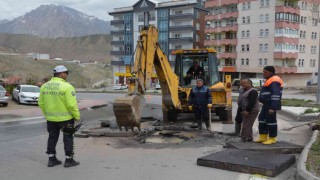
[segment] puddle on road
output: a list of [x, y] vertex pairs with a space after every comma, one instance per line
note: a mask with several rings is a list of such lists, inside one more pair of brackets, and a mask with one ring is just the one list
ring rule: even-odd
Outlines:
[[146, 139], [146, 143], [162, 144], [169, 143], [178, 144], [186, 141], [194, 137], [195, 135], [194, 133], [188, 132], [170, 131], [160, 131], [162, 132], [157, 132], [152, 135], [151, 137], [147, 137]]

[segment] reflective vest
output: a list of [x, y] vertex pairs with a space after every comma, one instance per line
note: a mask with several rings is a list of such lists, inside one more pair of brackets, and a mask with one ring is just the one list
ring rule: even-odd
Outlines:
[[259, 101], [264, 104], [262, 105], [268, 106], [269, 109], [278, 110], [282, 109], [281, 108], [281, 102], [283, 86], [283, 82], [281, 78], [275, 75], [266, 80], [266, 81], [262, 87], [262, 88], [259, 95]]
[[60, 122], [70, 120], [74, 118], [76, 119], [80, 119], [80, 113], [78, 109], [75, 91], [74, 87], [63, 79], [58, 77], [53, 77], [52, 79], [43, 85], [40, 90], [40, 95], [39, 99], [38, 104], [47, 120], [48, 121], [56, 122]]

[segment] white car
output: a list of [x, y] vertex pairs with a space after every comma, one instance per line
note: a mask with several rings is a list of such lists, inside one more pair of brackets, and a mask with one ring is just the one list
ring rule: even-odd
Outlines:
[[1, 103], [4, 107], [8, 106], [9, 92], [8, 93], [4, 87], [0, 85], [0, 105]]
[[158, 90], [162, 88], [161, 87], [159, 83], [157, 83], [155, 87], [157, 91]]
[[13, 100], [17, 101], [20, 104], [33, 104], [37, 106], [40, 93], [40, 89], [38, 86], [30, 85], [18, 85], [13, 91], [12, 96]]
[[118, 84], [113, 86], [113, 90], [123, 90], [128, 88], [128, 86], [123, 84]]

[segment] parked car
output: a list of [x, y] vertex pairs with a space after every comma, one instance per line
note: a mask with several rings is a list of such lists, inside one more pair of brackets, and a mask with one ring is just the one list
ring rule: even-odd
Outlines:
[[1, 104], [6, 107], [8, 105], [9, 95], [9, 91], [8, 93], [4, 87], [0, 85], [0, 104]]
[[[264, 79], [254, 78], [249, 78], [252, 82], [253, 88], [259, 91], [263, 85], [265, 81]], [[240, 87], [240, 79], [234, 79], [232, 83], [232, 91], [238, 91]]]
[[38, 86], [30, 85], [18, 85], [13, 91], [12, 96], [13, 100], [17, 101], [20, 104], [38, 104], [38, 101], [40, 93], [40, 89]]
[[113, 90], [121, 90], [129, 88], [128, 87], [128, 85], [122, 84], [117, 84], [113, 86]]
[[157, 89], [155, 90], [160, 90], [161, 88], [160, 84], [158, 82], [155, 87]]

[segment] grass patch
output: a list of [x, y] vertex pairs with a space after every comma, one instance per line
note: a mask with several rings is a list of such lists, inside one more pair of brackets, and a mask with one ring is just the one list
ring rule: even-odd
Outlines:
[[307, 109], [304, 112], [304, 114], [317, 113], [319, 113], [320, 111], [320, 105], [318, 105], [313, 101], [309, 100], [297, 99], [282, 99], [282, 106], [286, 106], [301, 107], [311, 107]]
[[[320, 177], [320, 137], [319, 133], [316, 141], [315, 141], [311, 147], [309, 152], [308, 155], [306, 166], [307, 170], [312, 173], [319, 177]], [[319, 126], [320, 122], [317, 123]]]

